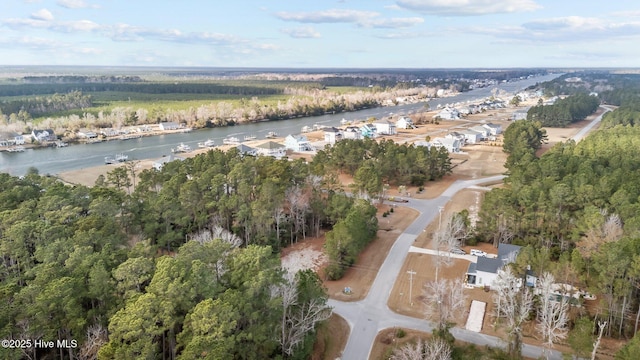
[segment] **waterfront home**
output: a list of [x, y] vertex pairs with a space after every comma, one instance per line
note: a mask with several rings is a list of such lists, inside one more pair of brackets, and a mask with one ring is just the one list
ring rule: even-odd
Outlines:
[[498, 135], [502, 133], [502, 129], [501, 125], [489, 123], [484, 124], [482, 126], [488, 130], [489, 130], [489, 134], [494, 136]]
[[324, 141], [328, 143], [333, 145], [334, 144], [338, 141], [342, 140], [342, 132], [340, 129], [333, 127], [327, 127], [323, 129], [324, 135]]
[[23, 145], [25, 144], [25, 140], [23, 135], [15, 133], [16, 132], [0, 132], [0, 146], [4, 146]]
[[168, 156], [165, 156], [157, 160], [152, 164], [153, 168], [159, 171], [163, 168], [164, 165], [170, 162], [178, 160], [178, 161], [182, 161], [185, 160], [181, 157], [176, 156], [172, 154]]
[[159, 129], [163, 131], [170, 130], [176, 130], [180, 127], [178, 123], [174, 122], [161, 122], [159, 125]]
[[239, 145], [235, 146], [235, 150], [236, 148], [240, 154], [240, 155], [244, 156], [248, 155], [249, 156], [256, 156], [257, 154], [257, 152], [255, 148], [248, 146], [244, 144], [237, 144]]
[[413, 145], [417, 147], [418, 146], [427, 147], [427, 149], [430, 149], [431, 147], [431, 143], [427, 141], [421, 140], [413, 143]]
[[354, 126], [347, 126], [343, 132], [343, 139], [348, 139], [357, 140], [361, 139], [361, 134], [358, 128]]
[[374, 124], [365, 124], [364, 125], [360, 127], [360, 132], [363, 138], [364, 137], [369, 138], [373, 138], [377, 137], [377, 130]]
[[382, 120], [374, 122], [374, 124], [377, 130], [378, 134], [385, 135], [395, 135], [397, 134], [396, 127], [395, 123], [391, 122], [387, 120]]
[[53, 141], [57, 140], [57, 137], [52, 129], [44, 129], [42, 130], [34, 129], [31, 134], [33, 141], [42, 142], [49, 141]]
[[461, 145], [464, 144], [465, 140], [465, 138], [464, 134], [457, 132], [452, 132], [445, 135], [445, 139], [446, 138], [456, 139], [460, 141]]
[[308, 139], [305, 135], [288, 135], [285, 139], [285, 148], [296, 152], [305, 151], [312, 151], [313, 149]]
[[90, 130], [86, 129], [81, 129], [77, 131], [77, 134], [78, 138], [87, 139], [93, 139], [98, 137], [98, 134]]
[[402, 116], [396, 123], [396, 128], [401, 129], [414, 129], [415, 127], [415, 125], [413, 123], [411, 118], [406, 116]]
[[437, 148], [442, 147], [446, 148], [448, 152], [452, 153], [459, 152], [462, 145], [461, 141], [457, 139], [453, 138], [435, 138], [430, 145]]
[[286, 154], [286, 149], [284, 145], [273, 141], [268, 141], [258, 145], [255, 147], [257, 155], [270, 156], [277, 158], [283, 158]]

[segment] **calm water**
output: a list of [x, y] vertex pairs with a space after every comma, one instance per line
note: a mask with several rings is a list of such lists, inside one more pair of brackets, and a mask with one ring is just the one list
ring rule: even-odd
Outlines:
[[[103, 165], [105, 156], [113, 156], [119, 153], [127, 154], [130, 160], [154, 159], [170, 154], [172, 148], [182, 143], [189, 144], [193, 149], [197, 148], [197, 143], [213, 139], [216, 145], [222, 144], [222, 140], [230, 135], [242, 139], [250, 134], [262, 140], [269, 131], [274, 131], [280, 136], [300, 133], [302, 127], [317, 124], [328, 126], [338, 126], [343, 118], [350, 121], [363, 120], [372, 117], [380, 118], [393, 114], [408, 114], [425, 109], [425, 103], [418, 103], [393, 107], [369, 109], [353, 112], [251, 124], [220, 128], [206, 129], [185, 133], [147, 137], [122, 141], [117, 140], [91, 144], [75, 144], [65, 148], [30, 149], [20, 153], [0, 153], [0, 171], [18, 176], [24, 175], [31, 166], [37, 168], [41, 174], [56, 174], [61, 172]], [[560, 75], [556, 74], [502, 84], [496, 86], [478, 89], [452, 97], [432, 100], [428, 103], [432, 109], [445, 104], [478, 100], [491, 96], [495, 88], [509, 92], [515, 92], [536, 83], [550, 80]]]

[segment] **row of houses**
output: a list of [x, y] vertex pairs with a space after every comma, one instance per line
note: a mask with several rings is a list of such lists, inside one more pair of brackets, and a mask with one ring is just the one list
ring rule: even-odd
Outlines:
[[506, 104], [502, 100], [498, 99], [491, 100], [486, 100], [478, 104], [473, 104], [462, 106], [455, 107], [453, 106], [446, 106], [433, 116], [434, 119], [449, 120], [456, 120], [468, 115], [480, 113], [488, 110], [495, 109], [506, 108]]
[[494, 137], [502, 133], [502, 127], [496, 124], [489, 123], [480, 125], [450, 133], [443, 137], [434, 138], [431, 142], [419, 141], [414, 143], [415, 146], [422, 146], [439, 148], [444, 147], [448, 152], [453, 153], [460, 152], [462, 147], [466, 144], [474, 144]]
[[27, 139], [31, 139], [32, 142], [44, 142], [55, 141], [59, 139], [52, 129], [41, 129], [43, 130], [34, 129], [30, 134], [26, 135], [8, 131], [0, 132], [0, 146], [6, 146], [23, 145], [26, 143]]

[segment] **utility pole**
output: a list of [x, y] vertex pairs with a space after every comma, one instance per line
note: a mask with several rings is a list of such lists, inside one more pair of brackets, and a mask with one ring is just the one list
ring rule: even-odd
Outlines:
[[415, 276], [416, 272], [414, 271], [410, 270], [406, 272], [410, 275], [410, 290], [409, 288], [410, 305], [413, 306], [412, 291], [412, 279], [414, 274]]

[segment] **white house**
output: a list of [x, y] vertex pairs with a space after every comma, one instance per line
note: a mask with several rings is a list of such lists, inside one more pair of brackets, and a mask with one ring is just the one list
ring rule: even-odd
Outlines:
[[164, 131], [167, 130], [175, 130], [179, 129], [179, 124], [178, 124], [175, 122], [161, 122], [159, 125], [160, 130]]
[[380, 120], [382, 121], [373, 122], [376, 127], [378, 134], [387, 135], [393, 135], [397, 134], [396, 127], [394, 123], [387, 120]]
[[286, 154], [286, 150], [285, 146], [279, 143], [272, 141], [267, 141], [267, 142], [260, 144], [255, 147], [256, 152], [258, 155], [271, 156], [277, 158], [283, 158]]
[[456, 109], [448, 107], [446, 107], [443, 109], [435, 115], [434, 114], [434, 118], [438, 118], [444, 120], [451, 120], [460, 119], [460, 113]]
[[460, 140], [453, 138], [436, 138], [431, 142], [431, 146], [436, 147], [436, 148], [443, 147], [447, 149], [447, 151], [452, 153], [455, 152], [459, 152], [462, 145]]
[[467, 285], [478, 287], [493, 286], [499, 270], [505, 265], [514, 261], [521, 248], [520, 246], [507, 244], [499, 244], [498, 249], [498, 254], [497, 258], [481, 257], [477, 257], [477, 263], [470, 263], [466, 274], [467, 280]]
[[490, 130], [482, 126], [478, 125], [479, 126], [474, 126], [468, 129], [474, 131], [475, 131], [481, 134], [481, 136], [482, 140], [487, 139], [490, 134]]
[[464, 144], [465, 138], [464, 134], [463, 134], [459, 132], [452, 132], [445, 135], [445, 138], [457, 139], [458, 140], [462, 143], [460, 144]]
[[308, 139], [305, 135], [288, 135], [285, 139], [285, 143], [284, 145], [286, 149], [291, 150], [296, 152], [303, 151], [312, 151], [313, 149]]
[[411, 118], [406, 116], [402, 116], [396, 123], [396, 128], [403, 129], [411, 129], [415, 128], [415, 126]]
[[168, 156], [165, 156], [157, 160], [152, 164], [153, 168], [159, 171], [162, 169], [165, 164], [174, 161], [178, 160], [179, 161], [183, 161], [184, 159], [180, 157], [179, 157], [172, 154]]
[[330, 144], [334, 144], [338, 141], [342, 140], [342, 132], [340, 129], [333, 127], [328, 127], [323, 129], [324, 133], [324, 141]]
[[343, 139], [349, 139], [358, 140], [362, 138], [361, 134], [358, 128], [354, 126], [350, 126], [346, 128], [345, 129], [342, 134], [343, 134]]
[[488, 123], [481, 125], [488, 130], [489, 130], [490, 135], [496, 136], [502, 133], [502, 127], [499, 125], [497, 124]]
[[463, 135], [465, 140], [465, 143], [470, 144], [474, 144], [479, 142], [482, 141], [482, 134], [476, 131], [472, 130], [462, 130], [457, 133], [459, 133]]
[[97, 138], [98, 134], [90, 130], [86, 129], [80, 129], [79, 131], [78, 129], [77, 135], [79, 138], [90, 139]]
[[16, 132], [3, 132], [1, 133], [0, 134], [0, 146], [25, 145], [25, 140], [23, 135], [15, 133]]
[[57, 140], [57, 136], [55, 134], [52, 129], [48, 129], [40, 130], [34, 129], [31, 134], [32, 137], [34, 141], [42, 142], [45, 141], [53, 141]]

